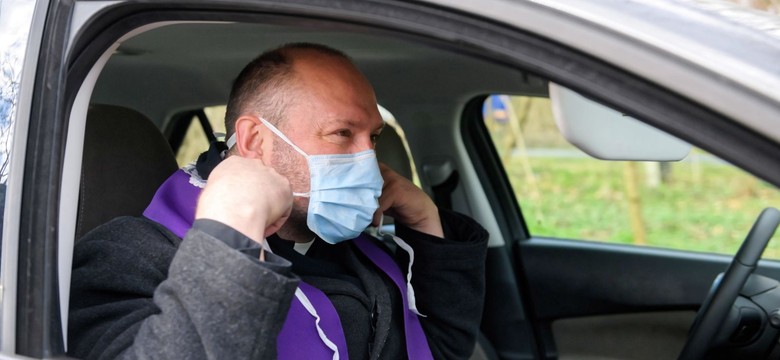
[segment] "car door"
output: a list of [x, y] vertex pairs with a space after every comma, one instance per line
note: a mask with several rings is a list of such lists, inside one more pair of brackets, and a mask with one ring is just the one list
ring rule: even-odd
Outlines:
[[[545, 357], [567, 359], [603, 358], [638, 359], [676, 358], [683, 346], [697, 310], [716, 275], [725, 269], [761, 209], [780, 204], [780, 193], [777, 188], [696, 147], [680, 162], [605, 161], [593, 158], [572, 145], [561, 135], [552, 104], [547, 97], [494, 95], [484, 100], [479, 124], [475, 121], [472, 131], [480, 131], [490, 139], [497, 168], [485, 167], [486, 177], [507, 180], [497, 191], [495, 202], [503, 203], [509, 218], [506, 231], [515, 231], [516, 240], [505, 249], [513, 258], [518, 279], [525, 282], [519, 290], [529, 298], [531, 316]], [[757, 271], [772, 278], [779, 277], [777, 261], [767, 259]], [[780, 244], [775, 242], [764, 253], [765, 258], [778, 259]], [[624, 141], [623, 135], [615, 128], [611, 134], [615, 141]], [[487, 314], [489, 320], [502, 321], [501, 316]]]
[[[3, 36], [17, 36], [8, 48], [3, 46], [4, 53], [4, 100], [9, 102], [10, 107], [3, 106], [4, 124], [12, 126], [4, 131], [4, 169], [3, 181], [7, 186], [3, 224], [2, 277], [2, 337], [0, 351], [4, 357], [16, 354], [38, 357], [50, 356], [62, 353], [62, 329], [60, 325], [59, 279], [56, 265], [59, 261], [57, 248], [57, 217], [62, 164], [58, 161], [64, 141], [67, 122], [62, 120], [64, 112], [65, 47], [73, 4], [43, 1], [25, 2], [3, 1]], [[9, 83], [11, 92], [5, 92]]]
[[[687, 117], [702, 127], [676, 134], [709, 150], [696, 149], [682, 163], [611, 163], [591, 158], [563, 140], [554, 122], [548, 98], [541, 96], [494, 96], [478, 100], [465, 115], [464, 137], [470, 137], [483, 182], [491, 184], [491, 200], [506, 218], [500, 219], [503, 234], [512, 240], [505, 249], [492, 248], [494, 258], [509, 257], [519, 283], [518, 290], [527, 301], [532, 325], [537, 331], [540, 352], [544, 358], [630, 358], [635, 359], [676, 358], [684, 343], [691, 323], [716, 274], [723, 272], [760, 210], [779, 203], [776, 181], [765, 181], [739, 168], [777, 167], [775, 158], [739, 158], [751, 151], [748, 146], [730, 146], [738, 137], [764, 142], [763, 136], [729, 124], [710, 133], [711, 139], [693, 140], [716, 122], [701, 112], [698, 119]], [[519, 347], [507, 339], [499, 342], [499, 353], [506, 358], [523, 358]], [[777, 261], [765, 260], [757, 271], [775, 279], [779, 276]], [[492, 328], [509, 325], [511, 319], [491, 314], [489, 305], [485, 315]], [[502, 292], [487, 293], [491, 305], [509, 300]], [[496, 98], [505, 98], [495, 115], [491, 115]], [[777, 258], [776, 245], [764, 253], [770, 259]], [[641, 100], [652, 104], [652, 95]], [[499, 340], [505, 335], [490, 333]], [[678, 96], [661, 91], [662, 96]], [[617, 137], [606, 141], [622, 141]]]
[[[681, 349], [695, 313], [716, 274], [724, 270], [736, 248], [750, 228], [751, 220], [765, 206], [777, 206], [777, 177], [764, 170], [777, 167], [776, 151], [777, 142], [723, 115], [729, 110], [690, 104], [679, 107], [681, 117], [674, 116], [676, 106], [688, 101], [684, 89], [673, 92], [662, 87], [633, 99], [635, 106], [617, 107], [624, 113], [636, 115], [644, 108], [662, 104], [667, 110], [638, 117], [706, 150], [694, 150], [695, 164], [712, 169], [673, 170], [671, 175], [707, 179], [719, 184], [708, 190], [690, 185], [673, 196], [661, 190], [637, 199], [635, 185], [645, 186], [646, 178], [660, 178], [665, 165], [651, 164], [658, 175], [649, 175], [643, 164], [620, 164], [608, 174], [599, 175], [601, 164], [578, 151], [570, 160], [573, 150], [549, 149], [549, 140], [532, 137], [543, 134], [539, 124], [527, 123], [507, 148], [500, 138], [512, 132], [509, 126], [495, 130], [496, 120], [484, 116], [491, 100], [479, 97], [464, 112], [463, 135], [470, 150], [497, 215], [503, 236], [510, 241], [502, 248], [493, 246], [489, 266], [514, 270], [514, 277], [496, 270], [488, 292], [485, 328], [503, 358], [527, 358], [528, 352], [507, 333], [495, 329], [518, 328], [517, 324], [529, 323], [536, 331], [539, 355], [545, 358], [675, 358]], [[669, 201], [665, 222], [656, 222], [632, 229], [632, 202], [658, 200]], [[616, 88], [597, 96], [592, 85], [577, 89], [606, 103], [631, 96]], [[733, 95], [741, 90], [730, 83], [689, 92], [688, 97], [726, 92]], [[507, 293], [515, 292], [526, 302], [528, 319], [518, 313], [507, 317], [506, 303], [522, 304]], [[522, 108], [533, 100], [523, 97], [510, 100], [519, 114], [514, 121], [525, 122], [525, 116], [540, 117]], [[674, 227], [691, 227], [701, 234], [670, 243]], [[646, 66], [646, 80], [656, 83], [673, 70]], [[776, 278], [779, 274], [776, 261], [766, 260], [757, 272]], [[712, 225], [695, 219], [694, 212], [705, 217], [722, 217]], [[747, 207], [738, 193], [744, 190], [757, 202]], [[646, 218], [655, 217], [657, 209], [641, 208]], [[716, 196], [698, 205], [692, 203], [706, 194]], [[592, 64], [580, 64], [585, 74], [595, 70]], [[623, 230], [602, 230], [618, 222]], [[607, 200], [597, 207], [592, 194]], [[648, 9], [644, 16], [664, 18]], [[572, 162], [579, 170], [568, 169], [564, 162]], [[546, 95], [535, 95], [543, 102]]]

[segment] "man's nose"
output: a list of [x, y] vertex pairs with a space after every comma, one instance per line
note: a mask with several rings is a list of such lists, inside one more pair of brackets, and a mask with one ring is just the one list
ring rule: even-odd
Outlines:
[[375, 144], [373, 140], [371, 135], [366, 135], [368, 136], [360, 136], [356, 142], [357, 151], [355, 152], [360, 152], [368, 150], [372, 150], [375, 148]]

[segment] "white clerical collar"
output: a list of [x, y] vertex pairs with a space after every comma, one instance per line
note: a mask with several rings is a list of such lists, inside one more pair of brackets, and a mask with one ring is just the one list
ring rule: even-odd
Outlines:
[[316, 238], [312, 238], [310, 241], [301, 243], [295, 242], [293, 246], [294, 250], [299, 253], [303, 255], [305, 255], [310, 248]]

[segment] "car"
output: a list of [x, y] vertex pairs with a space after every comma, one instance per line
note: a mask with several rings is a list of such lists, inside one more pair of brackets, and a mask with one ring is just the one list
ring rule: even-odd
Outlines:
[[[419, 184], [440, 206], [472, 216], [490, 232], [485, 285], [485, 307], [474, 359], [551, 359], [778, 358], [778, 347], [780, 256], [770, 243], [763, 260], [757, 261], [776, 228], [780, 191], [780, 20], [727, 3], [688, 0], [382, 1], [341, 0], [29, 1], [0, 1], [0, 45], [2, 68], [0, 118], [2, 217], [0, 358], [51, 358], [65, 355], [73, 246], [83, 233], [116, 215], [139, 215], [163, 179], [215, 138], [231, 83], [244, 64], [264, 50], [290, 42], [321, 43], [344, 51], [370, 79], [386, 118], [402, 136], [389, 138], [377, 154]], [[598, 127], [586, 118], [610, 119]], [[753, 231], [750, 223], [767, 207]], [[620, 119], [634, 119], [623, 131]]]

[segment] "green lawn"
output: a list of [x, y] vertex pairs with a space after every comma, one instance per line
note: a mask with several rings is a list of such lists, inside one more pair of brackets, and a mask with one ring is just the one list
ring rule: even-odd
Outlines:
[[[733, 254], [741, 243], [758, 213], [767, 206], [780, 207], [780, 191], [728, 165], [710, 162], [681, 162], [671, 164], [669, 179], [655, 187], [646, 185], [647, 169], [644, 163], [637, 164], [641, 217], [646, 233], [646, 245], [727, 254]], [[507, 171], [532, 234], [564, 238], [583, 239], [631, 244], [636, 242], [630, 223], [628, 198], [626, 189], [625, 162], [611, 162], [585, 158], [565, 158], [529, 157], [531, 171], [535, 179], [535, 187], [523, 168], [520, 156], [508, 158]], [[776, 235], [763, 256], [780, 260], [780, 241]]]

